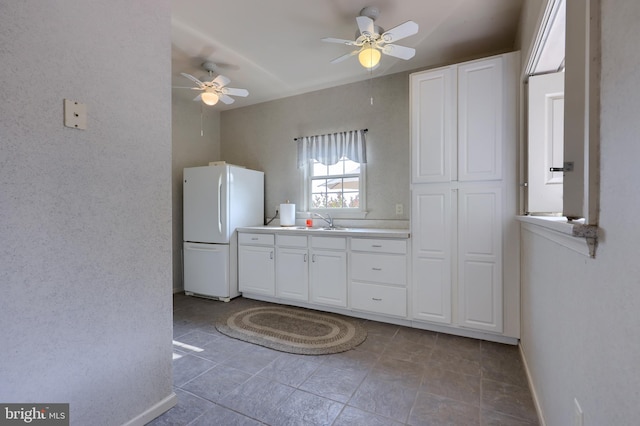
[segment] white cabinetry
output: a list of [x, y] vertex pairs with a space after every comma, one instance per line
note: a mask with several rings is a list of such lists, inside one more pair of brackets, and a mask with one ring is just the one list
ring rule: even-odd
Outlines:
[[455, 237], [453, 223], [455, 223], [452, 201], [453, 190], [446, 184], [431, 184], [429, 185], [414, 185], [412, 193], [412, 205], [411, 220], [413, 268], [412, 274], [413, 280], [413, 316], [417, 319], [421, 319], [450, 325], [452, 318], [452, 287], [453, 275], [452, 264], [454, 255], [452, 245]]
[[275, 296], [275, 278], [274, 263], [275, 257], [274, 238], [274, 234], [244, 233], [238, 233], [238, 270], [239, 290], [262, 295]]
[[307, 246], [307, 236], [303, 235], [276, 235], [276, 296], [286, 299], [308, 301], [309, 275], [309, 264], [308, 260], [309, 256]]
[[[518, 337], [519, 327], [517, 309], [504, 309], [505, 303], [517, 303], [518, 273], [518, 254], [511, 252], [518, 237], [511, 223], [515, 221], [517, 188], [516, 171], [516, 84], [518, 52], [417, 73], [411, 75], [412, 203], [411, 227], [412, 237], [412, 268], [413, 314], [415, 319]], [[504, 313], [509, 312], [509, 330], [505, 329]]]
[[407, 240], [352, 238], [351, 242], [350, 275], [350, 304], [352, 309], [401, 317], [407, 317]]
[[342, 237], [331, 237], [311, 236], [310, 295], [310, 301], [319, 304], [341, 307], [347, 307], [347, 267], [346, 238]]

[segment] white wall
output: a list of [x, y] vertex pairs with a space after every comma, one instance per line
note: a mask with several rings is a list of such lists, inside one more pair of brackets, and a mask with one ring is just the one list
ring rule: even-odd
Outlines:
[[584, 425], [635, 425], [640, 415], [640, 375], [637, 371], [640, 351], [640, 313], [640, 263], [638, 259], [638, 242], [640, 238], [640, 227], [636, 225], [640, 202], [637, 184], [640, 180], [640, 170], [637, 166], [640, 150], [638, 139], [640, 127], [636, 112], [640, 110], [640, 79], [637, 71], [640, 67], [640, 54], [636, 46], [640, 37], [640, 4], [635, 0], [601, 0], [602, 26], [601, 141], [600, 240], [595, 259], [584, 257], [530, 232], [524, 232], [522, 240], [522, 346], [546, 425], [573, 425], [573, 399], [577, 398], [584, 412]]
[[[393, 75], [337, 87], [223, 112], [221, 116], [221, 142], [222, 158], [229, 162], [265, 171], [265, 217], [273, 216], [275, 206], [288, 200], [302, 206], [302, 198], [299, 171], [296, 164], [297, 145], [294, 141], [295, 137], [367, 128], [367, 160], [367, 219], [386, 221], [387, 226], [394, 226], [394, 222], [400, 222], [400, 226], [408, 227], [410, 162], [409, 107], [409, 90], [408, 73], [398, 73]], [[395, 214], [395, 203], [404, 204], [404, 213], [400, 216]], [[369, 101], [373, 95], [373, 106]]]
[[[130, 2], [124, 1], [68, 0], [62, 3], [27, 0], [0, 2], [0, 187], [0, 325], [0, 402], [70, 402], [71, 425], [121, 425], [172, 395], [171, 359], [172, 347], [171, 249], [170, 4], [167, 0]], [[63, 127], [63, 98], [87, 103], [88, 130]]]
[[172, 171], [173, 261], [173, 292], [183, 290], [182, 273], [182, 251], [183, 221], [182, 209], [183, 169], [187, 167], [204, 166], [210, 162], [220, 160], [220, 113], [215, 107], [205, 106], [200, 102], [194, 102], [191, 96], [187, 97], [174, 94], [172, 98]]

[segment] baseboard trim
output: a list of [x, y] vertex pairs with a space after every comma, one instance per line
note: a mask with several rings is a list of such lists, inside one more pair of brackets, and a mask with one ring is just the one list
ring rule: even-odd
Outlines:
[[542, 410], [538, 396], [535, 388], [533, 382], [530, 370], [529, 369], [521, 341], [518, 346], [520, 354], [524, 367], [527, 378], [528, 386], [530, 390], [540, 426], [547, 426], [543, 415]]
[[173, 391], [170, 395], [158, 403], [154, 405], [139, 415], [127, 422], [121, 426], [143, 426], [164, 413], [176, 405], [178, 401], [177, 396]]

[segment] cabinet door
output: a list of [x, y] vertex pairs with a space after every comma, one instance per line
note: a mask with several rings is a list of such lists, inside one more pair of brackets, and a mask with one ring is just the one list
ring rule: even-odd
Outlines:
[[456, 71], [455, 67], [447, 67], [414, 74], [411, 75], [411, 97], [412, 179], [413, 183], [422, 183], [445, 182], [451, 180], [455, 173], [455, 165], [452, 161], [456, 156], [456, 133], [455, 118], [456, 114], [455, 81]]
[[305, 301], [308, 301], [308, 251], [304, 249], [284, 248], [278, 247], [276, 254], [276, 295], [281, 298]]
[[502, 216], [501, 211], [502, 201], [501, 187], [465, 187], [458, 191], [459, 202], [458, 261], [458, 286], [459, 324], [465, 327], [502, 333], [503, 325], [502, 251]]
[[259, 294], [273, 296], [275, 295], [274, 251], [273, 247], [241, 245], [238, 248], [238, 276], [239, 290]]
[[414, 186], [412, 197], [412, 219], [411, 223], [413, 267], [412, 279], [413, 283], [413, 318], [448, 324], [451, 323], [452, 261], [452, 217], [454, 210], [452, 203], [452, 190], [450, 185], [424, 185]]
[[311, 301], [316, 303], [342, 307], [347, 307], [347, 261], [346, 252], [342, 251], [333, 251], [313, 250], [311, 254], [310, 297]]
[[500, 56], [494, 58], [466, 63], [458, 66], [458, 176], [457, 180], [464, 181], [498, 180], [502, 178], [503, 133], [503, 83], [502, 60]]

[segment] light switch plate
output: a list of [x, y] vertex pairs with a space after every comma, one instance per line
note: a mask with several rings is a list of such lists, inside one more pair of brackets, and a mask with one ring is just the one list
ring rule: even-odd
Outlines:
[[87, 126], [87, 109], [86, 104], [80, 103], [79, 102], [67, 99], [64, 99], [64, 125], [68, 127], [86, 130]]

